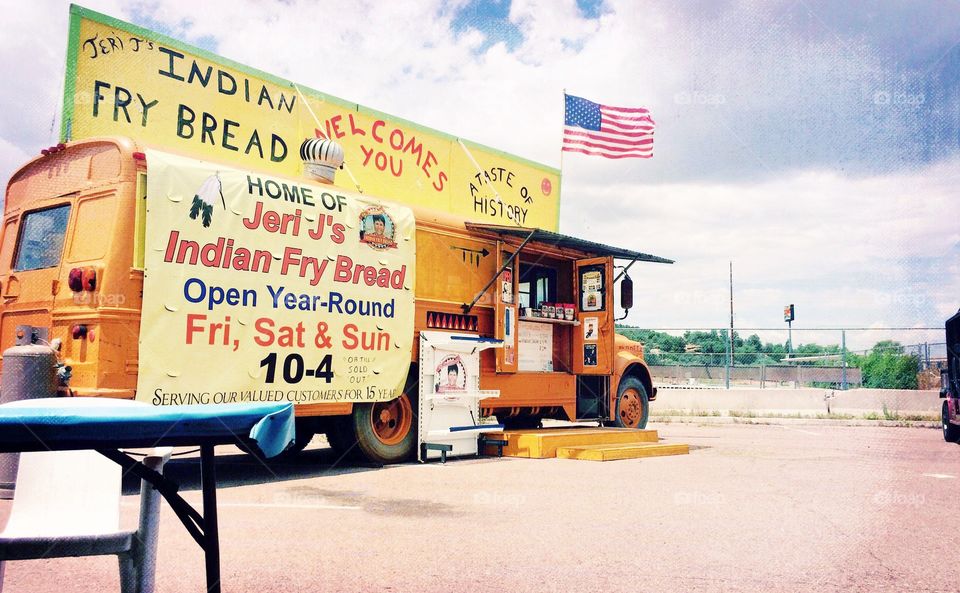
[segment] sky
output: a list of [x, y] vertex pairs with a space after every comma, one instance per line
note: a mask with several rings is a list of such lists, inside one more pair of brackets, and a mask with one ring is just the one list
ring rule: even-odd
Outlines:
[[[736, 327], [783, 328], [783, 305], [796, 304], [795, 342], [839, 342], [838, 333], [803, 330], [830, 327], [940, 327], [960, 304], [960, 2], [786, 0], [769, 2], [581, 0], [253, 1], [229, 0], [187, 1], [87, 0], [81, 4], [329, 94], [563, 170], [560, 232], [675, 259], [675, 265], [637, 264], [632, 270], [636, 305], [623, 323], [646, 328], [721, 328], [729, 325], [729, 262], [733, 262]], [[69, 3], [55, 1], [21, 3], [0, 23], [0, 70], [0, 179], [6, 180], [19, 164], [56, 140], [64, 74]], [[561, 152], [564, 90], [603, 104], [648, 108], [657, 122], [654, 159], [612, 160]], [[942, 340], [942, 331], [849, 331], [848, 346], [865, 347], [889, 337], [905, 343]], [[762, 332], [764, 340], [784, 341], [785, 332]]]

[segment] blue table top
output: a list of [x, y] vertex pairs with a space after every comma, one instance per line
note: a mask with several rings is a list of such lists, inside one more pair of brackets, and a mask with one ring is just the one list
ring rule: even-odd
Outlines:
[[241, 438], [253, 439], [267, 458], [279, 454], [293, 441], [295, 436], [293, 403], [265, 403], [167, 406], [155, 406], [142, 402], [83, 397], [24, 400], [0, 405], [0, 451], [17, 451], [154, 447], [236, 443]]

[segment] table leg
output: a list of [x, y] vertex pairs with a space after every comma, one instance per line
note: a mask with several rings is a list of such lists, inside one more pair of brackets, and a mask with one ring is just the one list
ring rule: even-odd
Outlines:
[[216, 495], [216, 482], [214, 444], [203, 444], [201, 448], [201, 474], [203, 509], [203, 519], [204, 527], [203, 532], [207, 588], [207, 593], [220, 593], [220, 561]]

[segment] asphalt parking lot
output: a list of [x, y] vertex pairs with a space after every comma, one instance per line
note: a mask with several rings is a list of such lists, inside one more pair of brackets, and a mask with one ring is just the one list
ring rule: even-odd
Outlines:
[[[263, 465], [226, 447], [218, 461], [223, 589], [228, 592], [587, 591], [729, 592], [784, 591], [955, 592], [960, 589], [960, 521], [956, 512], [960, 485], [960, 446], [944, 443], [939, 432], [931, 429], [826, 426], [653, 424], [665, 442], [686, 442], [693, 446], [688, 456], [604, 462], [488, 458], [374, 468], [341, 465], [318, 439], [299, 461]], [[111, 558], [18, 561], [7, 565], [4, 593], [119, 591], [116, 561]], [[203, 561], [199, 549], [164, 503], [161, 522], [157, 592], [203, 591]], [[171, 463], [170, 474], [185, 482], [187, 500], [199, 504], [196, 461], [185, 458]], [[136, 498], [125, 497], [125, 519], [135, 520]], [[1, 501], [0, 520], [5, 520], [10, 502]]]

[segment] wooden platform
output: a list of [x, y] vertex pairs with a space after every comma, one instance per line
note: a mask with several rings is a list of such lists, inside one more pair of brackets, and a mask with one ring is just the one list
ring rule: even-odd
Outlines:
[[674, 455], [683, 455], [689, 453], [689, 446], [685, 444], [638, 443], [634, 444], [580, 446], [576, 447], [561, 447], [557, 449], [557, 458], [578, 459], [600, 461]]
[[[503, 456], [531, 458], [549, 458], [560, 457], [574, 459], [610, 460], [663, 455], [687, 454], [687, 445], [659, 444], [658, 431], [610, 428], [564, 427], [558, 428], [519, 430], [511, 430], [487, 433], [487, 438], [507, 441], [503, 451]], [[496, 446], [487, 445], [484, 450], [485, 455], [497, 455]]]

